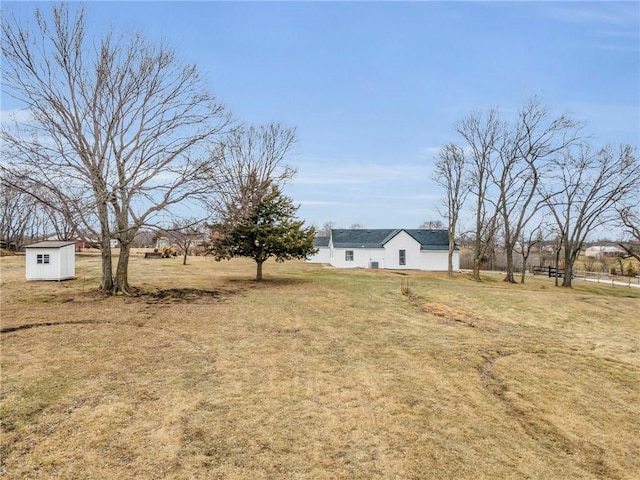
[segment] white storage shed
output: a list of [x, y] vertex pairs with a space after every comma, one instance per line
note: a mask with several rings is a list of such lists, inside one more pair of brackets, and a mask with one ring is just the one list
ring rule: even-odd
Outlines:
[[26, 247], [26, 280], [47, 280], [60, 281], [75, 278], [75, 241], [45, 241], [39, 243], [33, 244]]

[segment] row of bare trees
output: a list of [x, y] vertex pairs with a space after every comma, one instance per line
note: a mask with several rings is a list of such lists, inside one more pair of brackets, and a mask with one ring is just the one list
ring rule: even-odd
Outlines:
[[470, 230], [473, 241], [473, 278], [480, 281], [480, 268], [491, 246], [500, 238], [506, 257], [506, 282], [514, 282], [514, 255], [521, 254], [525, 262], [535, 237], [540, 236], [543, 223], [549, 225], [559, 239], [558, 255], [562, 252], [566, 273], [562, 285], [571, 286], [572, 268], [589, 235], [599, 227], [615, 223], [624, 224], [638, 241], [638, 217], [633, 213], [639, 202], [640, 166], [635, 151], [629, 145], [596, 147], [591, 146], [583, 125], [573, 120], [567, 115], [555, 115], [536, 98], [526, 102], [512, 121], [504, 120], [497, 109], [472, 113], [462, 120], [455, 128], [462, 142], [448, 144], [439, 151], [433, 178], [445, 189], [444, 214], [449, 224], [450, 252], [449, 271], [452, 275], [451, 261], [453, 242], [462, 216], [468, 212], [473, 219]]
[[[101, 289], [106, 293], [132, 293], [127, 279], [131, 245], [140, 229], [172, 224], [169, 220], [187, 202], [203, 202], [217, 215], [234, 215], [253, 204], [261, 192], [266, 192], [265, 178], [282, 183], [295, 172], [282, 163], [295, 141], [295, 130], [273, 125], [262, 127], [244, 127], [237, 124], [223, 104], [212, 95], [195, 65], [185, 64], [168, 45], [150, 43], [139, 33], [121, 34], [111, 31], [98, 38], [87, 35], [86, 9], [82, 4], [62, 4], [53, 5], [50, 13], [35, 9], [34, 24], [29, 24], [5, 11], [2, 26], [2, 71], [4, 88], [23, 108], [13, 116], [13, 122], [4, 117], [1, 134], [5, 159], [0, 171], [4, 193], [17, 196], [18, 207], [26, 216], [29, 205], [45, 207], [100, 243], [102, 255]], [[201, 229], [203, 219], [194, 219], [173, 226], [172, 230], [186, 232], [185, 238], [193, 238], [193, 230]], [[111, 239], [117, 240], [120, 248], [115, 273], [112, 266]]]
[[38, 201], [37, 196], [46, 199], [46, 192], [40, 192], [35, 196], [27, 192], [27, 187], [21, 183], [20, 178], [10, 178], [10, 172], [4, 171], [2, 178], [2, 184], [0, 190], [0, 237], [4, 248], [15, 250], [21, 250], [26, 244], [45, 239], [49, 235], [54, 234], [58, 239], [67, 240], [73, 239], [76, 233], [74, 223], [68, 216], [52, 206], [50, 201]]

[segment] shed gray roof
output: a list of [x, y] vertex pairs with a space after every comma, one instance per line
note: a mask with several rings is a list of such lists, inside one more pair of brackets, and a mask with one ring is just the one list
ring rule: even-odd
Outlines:
[[314, 247], [328, 247], [329, 245], [330, 237], [328, 236], [316, 236], [314, 239]]
[[385, 244], [399, 233], [404, 231], [417, 241], [421, 246], [421, 250], [444, 250], [448, 249], [448, 234], [447, 230], [414, 229], [333, 229], [331, 232], [334, 247], [341, 248], [383, 248]]
[[25, 248], [61, 248], [70, 245], [75, 245], [75, 241], [45, 241], [26, 246]]

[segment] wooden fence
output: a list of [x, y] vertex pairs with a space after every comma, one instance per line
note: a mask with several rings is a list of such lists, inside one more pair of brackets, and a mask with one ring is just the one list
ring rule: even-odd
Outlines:
[[553, 278], [553, 277], [564, 278], [564, 269], [557, 268], [549, 266], [547, 267], [542, 267], [534, 266], [532, 270], [533, 275], [548, 275], [548, 277]]

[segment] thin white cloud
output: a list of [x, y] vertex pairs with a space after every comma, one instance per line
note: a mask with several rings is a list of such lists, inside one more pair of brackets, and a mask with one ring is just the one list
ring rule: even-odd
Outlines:
[[346, 164], [337, 159], [330, 162], [326, 161], [320, 164], [306, 162], [297, 165], [298, 174], [290, 184], [297, 185], [334, 185], [338, 186], [359, 185], [374, 185], [380, 183], [385, 183], [419, 179], [426, 180], [430, 178], [431, 166], [427, 164], [422, 165], [400, 164]]
[[632, 30], [630, 29], [617, 30], [607, 29], [600, 29], [596, 32], [601, 35], [626, 40], [630, 40], [637, 41], [640, 34], [640, 29], [636, 28]]
[[588, 24], [600, 25], [605, 24], [614, 26], [633, 25], [637, 25], [639, 9], [636, 2], [598, 2], [590, 3], [580, 2], [559, 4], [554, 2], [546, 3], [548, 15], [558, 20], [571, 23]]
[[431, 159], [438, 156], [442, 148], [442, 146], [428, 146], [430, 147], [425, 147], [421, 149], [421, 155], [428, 159]]
[[296, 203], [307, 206], [347, 206], [352, 204], [348, 202], [327, 201], [310, 200], [298, 200]]
[[371, 198], [386, 200], [411, 201], [439, 201], [443, 196], [439, 194], [416, 194], [414, 195], [375, 195]]
[[338, 185], [361, 184], [369, 183], [366, 179], [352, 178], [338, 178], [334, 175], [298, 175], [289, 183], [296, 185]]

